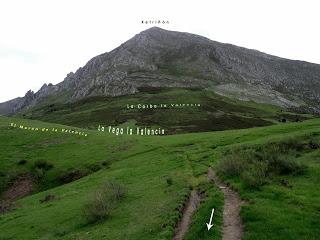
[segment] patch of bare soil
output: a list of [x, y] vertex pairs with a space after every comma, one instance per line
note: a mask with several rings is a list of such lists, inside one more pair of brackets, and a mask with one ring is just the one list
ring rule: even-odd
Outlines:
[[6, 200], [13, 201], [26, 196], [31, 193], [34, 183], [32, 177], [25, 175], [27, 176], [22, 176], [17, 179], [6, 191], [2, 193], [1, 198], [1, 199]]
[[187, 231], [188, 231], [190, 223], [191, 223], [193, 213], [196, 211], [199, 206], [201, 201], [201, 197], [197, 190], [192, 190], [189, 200], [183, 212], [183, 216], [176, 229], [175, 232], [174, 240], [182, 240]]
[[0, 201], [0, 213], [5, 213], [13, 209], [14, 207], [14, 201], [30, 194], [34, 185], [34, 182], [32, 177], [26, 175], [20, 177], [5, 191], [1, 194]]
[[66, 173], [62, 175], [59, 179], [63, 184], [69, 183], [75, 181], [84, 177], [90, 174], [88, 170], [73, 170], [71, 171]]
[[241, 240], [243, 233], [243, 227], [242, 222], [240, 216], [240, 208], [245, 202], [241, 200], [237, 192], [233, 191], [233, 190], [221, 181], [219, 179], [216, 175], [212, 168], [209, 168], [208, 173], [208, 179], [218, 186], [222, 190], [224, 194], [224, 198], [223, 221], [223, 240]]

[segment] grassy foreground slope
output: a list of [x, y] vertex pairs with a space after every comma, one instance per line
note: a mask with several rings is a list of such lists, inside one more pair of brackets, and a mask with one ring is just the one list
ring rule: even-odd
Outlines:
[[[299, 123], [282, 124], [266, 127], [218, 132], [176, 135], [160, 137], [116, 136], [91, 130], [79, 130], [87, 133], [88, 137], [65, 133], [33, 131], [9, 127], [11, 122], [27, 126], [65, 129], [70, 127], [30, 120], [0, 117], [0, 164], [2, 189], [8, 187], [14, 178], [22, 174], [30, 174], [37, 177], [32, 195], [16, 201], [16, 209], [0, 216], [0, 239], [171, 239], [174, 233], [173, 228], [179, 218], [181, 207], [187, 198], [191, 188], [199, 188], [205, 192], [204, 201], [195, 215], [186, 239], [221, 239], [221, 216], [223, 200], [221, 192], [207, 182], [206, 174], [209, 166], [217, 166], [220, 155], [226, 148], [237, 147], [242, 144], [255, 145], [263, 145], [271, 141], [314, 134], [316, 138], [320, 131], [319, 127], [320, 119], [314, 119]], [[319, 177], [319, 149], [302, 153], [300, 161], [305, 161], [309, 167], [304, 176], [282, 176], [295, 186], [291, 189], [284, 189], [275, 181], [258, 190], [246, 189], [237, 178], [226, 178], [239, 191], [242, 197], [250, 200], [250, 204], [244, 207], [242, 214], [245, 226], [245, 239], [297, 239], [313, 239], [318, 233], [319, 208], [318, 203], [320, 193], [315, 190]], [[86, 224], [82, 216], [83, 206], [92, 192], [107, 179], [113, 179], [125, 186], [127, 190], [127, 195], [112, 212], [107, 220], [94, 224]], [[215, 227], [209, 232], [205, 229], [212, 206], [216, 209]], [[63, 180], [68, 173], [85, 172], [87, 176], [66, 184]], [[50, 169], [39, 172], [35, 167], [35, 161], [44, 160], [52, 165]], [[48, 195], [56, 196], [55, 200], [40, 203]], [[18, 164], [22, 160], [26, 160], [25, 165]]]
[[[38, 175], [34, 167], [35, 161], [44, 160], [54, 166], [44, 172], [35, 186], [35, 194], [20, 200], [15, 204], [17, 209], [1, 216], [0, 239], [55, 239], [59, 237], [67, 239], [170, 239], [173, 235], [173, 228], [179, 217], [179, 210], [188, 197], [189, 189], [192, 185], [197, 185], [199, 180], [193, 177], [192, 168], [183, 154], [174, 152], [161, 144], [154, 142], [150, 138], [114, 136], [94, 131], [85, 131], [89, 136], [80, 136], [66, 133], [52, 132], [50, 128], [63, 129], [68, 127], [35, 121], [12, 119], [1, 117], [1, 159], [2, 185], [8, 185], [7, 178], [27, 174]], [[98, 224], [87, 224], [82, 216], [83, 207], [91, 193], [107, 179], [113, 179], [125, 186], [127, 190], [127, 196], [113, 212], [107, 220]], [[89, 169], [92, 165], [102, 167], [97, 171], [71, 183], [59, 186], [61, 177], [67, 172]], [[9, 127], [10, 122], [14, 122], [20, 125], [41, 128], [48, 128], [49, 132], [35, 131]], [[47, 195], [55, 195], [56, 199], [48, 202], [40, 203]], [[22, 159], [28, 161], [23, 165], [18, 164]], [[167, 179], [171, 179], [172, 184], [168, 184]], [[109, 164], [104, 166], [105, 161]]]

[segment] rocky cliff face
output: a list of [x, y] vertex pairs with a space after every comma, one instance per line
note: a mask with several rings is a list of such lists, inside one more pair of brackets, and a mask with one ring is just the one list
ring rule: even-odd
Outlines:
[[50, 98], [50, 101], [74, 101], [93, 96], [114, 96], [138, 93], [140, 87], [175, 87], [200, 88], [214, 91], [220, 94], [244, 100], [250, 100], [277, 105], [284, 107], [302, 107], [310, 109], [316, 112], [320, 112], [320, 65], [299, 61], [288, 60], [256, 51], [217, 42], [193, 34], [169, 31], [154, 27], [140, 33], [112, 51], [95, 57], [74, 73], [69, 73], [63, 81], [56, 85], [45, 85], [36, 93], [29, 91], [23, 98], [19, 98], [0, 104], [0, 113], [8, 115], [25, 111]]

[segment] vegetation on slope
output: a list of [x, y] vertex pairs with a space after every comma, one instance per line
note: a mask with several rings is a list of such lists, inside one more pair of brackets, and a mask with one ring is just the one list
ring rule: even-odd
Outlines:
[[318, 226], [320, 222], [319, 207], [320, 194], [317, 190], [319, 182], [320, 166], [320, 133], [319, 131], [303, 135], [283, 138], [275, 141], [270, 141], [231, 147], [221, 153], [224, 155], [218, 165], [220, 175], [236, 189], [240, 192], [241, 196], [248, 201], [247, 205], [243, 207], [241, 216], [244, 222], [245, 228], [245, 232], [244, 239], [317, 239], [320, 233]]
[[[186, 239], [193, 239], [199, 236], [203, 239], [221, 239], [223, 198], [221, 192], [207, 181], [207, 172], [210, 165], [214, 167], [218, 165], [222, 154], [245, 146], [244, 151], [250, 149], [256, 153], [273, 143], [284, 142], [288, 138], [297, 138], [298, 144], [309, 144], [309, 140], [303, 136], [312, 136], [317, 143], [319, 139], [319, 120], [315, 119], [299, 123], [280, 124], [267, 127], [206, 133], [176, 135], [160, 137], [116, 136], [92, 130], [78, 130], [88, 132], [87, 137], [59, 132], [38, 132], [9, 127], [11, 122], [37, 127], [58, 128], [68, 128], [65, 126], [22, 119], [0, 117], [0, 156], [1, 182], [4, 190], [11, 186], [6, 180], [8, 175], [31, 174], [42, 171], [34, 182], [33, 194], [16, 201], [12, 210], [0, 216], [0, 239], [7, 239], [149, 239], [172, 239], [175, 225], [181, 216], [181, 210], [192, 189], [197, 189], [204, 193], [204, 200], [194, 216]], [[319, 234], [319, 193], [316, 189], [319, 181], [319, 149], [307, 148], [301, 151], [294, 148], [295, 155], [290, 151], [282, 153], [293, 161], [306, 166], [304, 171], [300, 174], [287, 173], [275, 174], [271, 171], [265, 183], [258, 188], [249, 188], [240, 176], [223, 176], [223, 179], [240, 192], [241, 196], [248, 201], [248, 205], [241, 212], [245, 227], [244, 239], [315, 239]], [[126, 195], [108, 214], [104, 220], [89, 224], [83, 217], [83, 209], [99, 186], [111, 178], [126, 188]], [[88, 172], [68, 182], [61, 181], [61, 173], [84, 171]], [[209, 209], [216, 209], [214, 227], [208, 232], [205, 224], [210, 216]]]
[[[137, 126], [152, 127], [163, 127], [168, 134], [178, 133], [199, 132], [246, 128], [258, 126], [264, 126], [283, 121], [291, 122], [300, 121], [310, 118], [312, 116], [286, 112], [278, 107], [250, 102], [245, 102], [234, 100], [214, 94], [213, 92], [194, 89], [154, 88], [142, 88], [140, 93], [131, 95], [116, 97], [95, 97], [82, 100], [78, 102], [61, 104], [57, 103], [53, 104], [51, 100], [28, 112], [23, 115], [26, 118], [35, 119], [50, 122], [57, 123], [86, 128], [97, 129], [99, 125], [108, 126], [110, 125], [115, 126], [129, 122], [134, 122]], [[168, 104], [167, 108], [138, 109], [137, 104], [152, 105]], [[178, 107], [171, 108], [169, 104], [200, 104], [200, 106]], [[134, 105], [135, 109], [128, 109], [126, 105]]]

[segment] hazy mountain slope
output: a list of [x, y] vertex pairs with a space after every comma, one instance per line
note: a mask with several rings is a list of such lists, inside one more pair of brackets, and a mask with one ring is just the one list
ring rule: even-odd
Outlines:
[[116, 96], [137, 93], [139, 87], [194, 87], [212, 90], [220, 94], [242, 99], [272, 104], [284, 107], [292, 107], [307, 106], [319, 113], [320, 91], [320, 65], [299, 61], [293, 61], [273, 56], [257, 51], [217, 42], [193, 34], [169, 31], [154, 27], [140, 33], [109, 53], [105, 53], [93, 58], [83, 67], [79, 69], [74, 73], [69, 73], [63, 81], [56, 85], [45, 85], [36, 93], [28, 92], [24, 98], [0, 104], [0, 112], [7, 115], [22, 112], [42, 102], [45, 98], [50, 97], [51, 102], [65, 101], [70, 102], [92, 96]]

